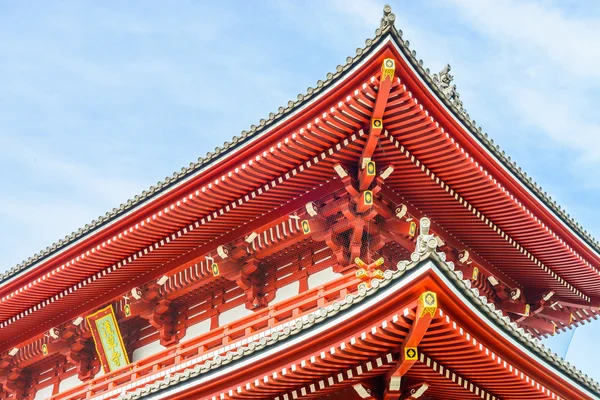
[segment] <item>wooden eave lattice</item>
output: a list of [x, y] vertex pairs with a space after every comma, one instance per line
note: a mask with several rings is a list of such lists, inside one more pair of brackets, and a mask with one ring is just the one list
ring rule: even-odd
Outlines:
[[[256, 227], [281, 221], [263, 216], [267, 211], [279, 209], [282, 214], [299, 206], [292, 200], [302, 197], [304, 202], [319, 194], [319, 185], [326, 184], [328, 190], [337, 186], [332, 164], [355, 162], [365, 141], [358, 131], [368, 123], [378, 88], [377, 70], [383, 57], [392, 57], [396, 62], [396, 77], [384, 116], [385, 136], [381, 138], [374, 157], [380, 164], [393, 163], [397, 169], [390, 179], [390, 187], [409, 202], [417, 206], [441, 226], [525, 288], [554, 288], [562, 298], [582, 306], [598, 307], [600, 282], [596, 267], [600, 261], [594, 244], [587, 243], [571, 231], [572, 227], [545, 209], [547, 201], [530, 194], [531, 187], [515, 178], [510, 165], [490, 150], [465, 117], [457, 114], [448, 100], [440, 96], [390, 21], [385, 21], [374, 39], [328, 81], [253, 130], [254, 141], [245, 147], [227, 146], [227, 158], [217, 160], [211, 155], [211, 165], [196, 166], [188, 172], [193, 178], [137, 209], [114, 225], [92, 234], [60, 255], [46, 260], [34, 269], [3, 285], [0, 300], [0, 339], [6, 348], [110, 299], [136, 285], [190, 266], [215, 248], [224, 233], [230, 239], [250, 232]], [[308, 105], [303, 113], [290, 117], [297, 107]], [[588, 320], [590, 315], [584, 313], [574, 320]]]
[[[406, 273], [389, 271], [385, 278], [363, 293], [351, 289], [350, 294], [320, 308], [307, 307], [304, 313], [290, 319], [282, 319], [266, 330], [207, 353], [195, 353], [191, 344], [201, 345], [203, 337], [153, 357], [152, 361], [166, 366], [157, 370], [152, 368], [152, 364], [143, 362], [96, 379], [55, 398], [76, 398], [92, 391], [94, 400], [152, 398], [175, 399], [193, 395], [198, 398], [259, 399], [310, 398], [327, 395], [393, 372], [400, 361], [398, 354], [418, 316], [417, 297], [426, 289], [437, 294], [438, 304], [430, 324], [418, 342], [418, 359], [404, 375], [404, 386], [425, 382], [429, 385], [427, 395], [435, 399], [522, 399], [596, 399], [600, 397], [598, 384], [584, 377], [521, 330], [492, 308], [436, 254], [430, 254], [406, 265]], [[294, 307], [305, 307], [321, 288], [274, 306], [275, 315], [287, 315]], [[349, 276], [327, 285], [325, 291], [332, 293], [356, 286], [358, 282]], [[239, 321], [235, 326], [243, 329], [244, 325], [260, 318], [251, 316]], [[168, 358], [182, 360], [173, 364]]]

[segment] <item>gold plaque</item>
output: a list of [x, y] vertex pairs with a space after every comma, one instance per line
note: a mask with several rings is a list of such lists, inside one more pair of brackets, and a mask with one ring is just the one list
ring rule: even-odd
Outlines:
[[302, 223], [301, 222], [303, 232], [305, 235], [310, 233], [311, 231], [310, 225], [308, 220], [303, 220]]
[[219, 275], [220, 275], [220, 273], [219, 268], [217, 263], [213, 263], [211, 267], [212, 273], [215, 277]]

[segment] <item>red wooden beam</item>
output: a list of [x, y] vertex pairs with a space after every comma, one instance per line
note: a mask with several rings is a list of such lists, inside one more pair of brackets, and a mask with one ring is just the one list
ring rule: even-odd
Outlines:
[[[482, 259], [472, 252], [470, 252], [470, 257], [481, 269], [488, 276], [494, 276], [500, 281], [504, 282], [507, 286], [515, 288], [519, 287], [520, 285], [510, 277], [505, 274], [492, 265]], [[402, 197], [387, 186], [382, 183], [380, 193], [392, 203], [397, 205], [402, 204], [407, 205], [408, 213], [418, 220], [424, 216], [422, 212], [406, 202]], [[464, 249], [467, 247], [452, 236], [447, 234], [445, 230], [440, 227], [432, 221], [431, 224], [431, 230], [445, 242], [445, 244], [458, 249]]]
[[[180, 271], [204, 259], [205, 255], [215, 250], [218, 246], [231, 242], [240, 237], [244, 237], [259, 228], [271, 224], [275, 224], [289, 218], [288, 215], [303, 207], [306, 203], [326, 196], [342, 188], [342, 181], [334, 179], [264, 215], [238, 228], [231, 230], [226, 234], [189, 252], [129, 281], [95, 298], [93, 302], [87, 303], [66, 311], [61, 316], [60, 320], [50, 320], [30, 330], [28, 336], [33, 337], [49, 330], [62, 322], [73, 319], [91, 309], [98, 307], [111, 301], [128, 291], [133, 287], [138, 287], [147, 282], [165, 275]], [[18, 344], [23, 339], [18, 337], [12, 337], [0, 344], [0, 353]]]
[[495, 304], [496, 308], [500, 309], [500, 310], [527, 317], [530, 315], [530, 305], [523, 302], [517, 301], [518, 302], [502, 301], [504, 302], [499, 302]]
[[402, 378], [410, 369], [418, 359], [418, 346], [425, 335], [431, 323], [437, 312], [437, 296], [435, 292], [427, 291], [419, 296], [416, 317], [408, 334], [405, 339], [400, 352], [400, 359], [388, 377], [387, 387], [384, 396], [384, 400], [399, 400], [402, 394], [401, 385]]
[[362, 382], [353, 385], [353, 388], [359, 398], [366, 400], [381, 400], [381, 396], [377, 394], [377, 388], [372, 384]]
[[403, 395], [402, 400], [415, 400], [421, 397], [426, 392], [430, 385], [424, 382], [417, 384], [415, 384], [410, 386], [404, 390], [403, 391]]
[[538, 315], [556, 322], [561, 322], [565, 324], [570, 325], [573, 321], [573, 315], [567, 311], [557, 310], [547, 307], [545, 307], [535, 315]]
[[[371, 119], [370, 131], [359, 162], [359, 170], [365, 169], [367, 162], [371, 160], [379, 139], [384, 124], [383, 117], [389, 96], [393, 83], [395, 71], [395, 59], [387, 58], [382, 61], [380, 82]], [[361, 183], [361, 191], [366, 189], [362, 189], [363, 185]]]
[[539, 318], [533, 317], [527, 317], [522, 320], [519, 323], [524, 326], [536, 330], [542, 334], [554, 334], [556, 330], [556, 325], [551, 322]]

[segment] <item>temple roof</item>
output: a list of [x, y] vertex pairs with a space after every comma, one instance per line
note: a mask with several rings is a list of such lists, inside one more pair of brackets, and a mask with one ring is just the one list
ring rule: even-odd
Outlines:
[[[540, 342], [515, 324], [475, 289], [471, 287], [470, 281], [463, 279], [462, 273], [454, 269], [453, 262], [446, 262], [445, 254], [428, 248], [425, 252], [413, 253], [410, 260], [402, 263], [397, 270], [387, 270], [382, 279], [374, 279], [368, 289], [363, 288], [356, 294], [350, 295], [325, 307], [271, 329], [263, 336], [258, 336], [228, 345], [231, 350], [217, 349], [182, 371], [175, 367], [158, 375], [156, 381], [125, 393], [119, 388], [98, 397], [120, 394], [119, 400], [132, 400], [145, 397], [156, 398], [173, 394], [170, 390], [179, 391], [200, 383], [202, 378], [211, 379], [212, 372], [240, 364], [247, 366], [261, 358], [262, 354], [287, 342], [300, 340], [293, 338], [309, 336], [318, 328], [339, 316], [367, 303], [369, 307], [373, 307], [384, 293], [399, 293], [403, 281], [410, 281], [430, 272], [442, 278], [443, 285], [463, 296], [465, 308], [470, 315], [479, 312], [490, 331], [495, 328], [512, 340], [512, 350], [522, 346], [525, 354], [532, 357], [548, 374], [559, 377], [591, 398], [600, 399], [600, 385], [560, 357], [553, 353]], [[505, 364], [508, 356], [503, 354]], [[135, 381], [130, 384], [135, 388]]]
[[[347, 57], [345, 65], [338, 65], [334, 73], [328, 73], [324, 80], [319, 80], [315, 88], [309, 87], [304, 94], [299, 94], [295, 100], [290, 100], [286, 106], [279, 109], [240, 134], [192, 163], [131, 199], [62, 239], [0, 275], [0, 283], [4, 284], [20, 273], [36, 266], [100, 232], [125, 216], [140, 209], [182, 185], [191, 178], [202, 173], [212, 166], [230, 157], [247, 144], [266, 133], [272, 127], [292, 116], [345, 76], [347, 72], [366, 58], [374, 48], [388, 37], [392, 38], [416, 72], [442, 102], [480, 144], [491, 155], [531, 193], [557, 217], [569, 230], [573, 232], [596, 254], [600, 254], [600, 244], [568, 214], [503, 151], [482, 130], [463, 108], [458, 93], [440, 85], [438, 74], [432, 75], [429, 70], [423, 67], [423, 61], [417, 58], [416, 50], [410, 49], [409, 41], [403, 39], [402, 32], [394, 27], [395, 16], [386, 5], [380, 27], [376, 30], [374, 38], [366, 40], [365, 46], [357, 49], [355, 57]], [[448, 67], [444, 73], [450, 72]]]

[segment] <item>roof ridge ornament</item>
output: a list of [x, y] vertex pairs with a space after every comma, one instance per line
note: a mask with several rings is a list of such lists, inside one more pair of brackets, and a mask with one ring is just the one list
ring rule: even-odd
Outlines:
[[394, 26], [394, 22], [396, 17], [392, 10], [391, 6], [386, 4], [383, 9], [383, 17], [381, 18], [380, 27], [381, 31], [382, 31], [389, 27]]
[[446, 98], [457, 108], [459, 112], [468, 118], [468, 114], [464, 108], [455, 84], [453, 84], [454, 76], [450, 74], [451, 68], [450, 64], [446, 64], [439, 73], [431, 75], [433, 81], [438, 87]]

